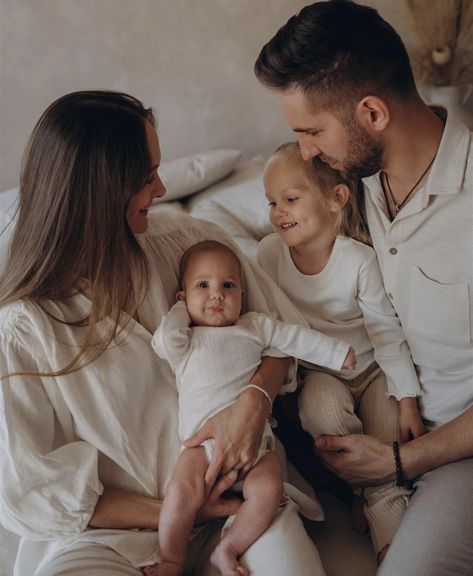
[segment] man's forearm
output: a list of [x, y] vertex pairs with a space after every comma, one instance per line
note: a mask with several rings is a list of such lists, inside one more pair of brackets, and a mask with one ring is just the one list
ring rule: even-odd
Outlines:
[[412, 479], [430, 470], [448, 463], [473, 456], [473, 407], [471, 407], [461, 415], [440, 427], [401, 446], [401, 459], [403, 471], [406, 478]]
[[100, 496], [93, 514], [88, 525], [98, 528], [112, 528], [121, 529], [144, 528], [158, 529], [161, 505], [161, 501], [153, 498], [129, 492], [112, 489], [105, 489], [103, 494]]

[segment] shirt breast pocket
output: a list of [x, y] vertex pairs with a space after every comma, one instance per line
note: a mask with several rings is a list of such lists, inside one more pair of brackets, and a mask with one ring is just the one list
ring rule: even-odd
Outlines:
[[411, 270], [411, 280], [409, 288], [408, 321], [408, 330], [434, 341], [452, 344], [469, 344], [471, 340], [469, 284], [454, 283], [450, 284], [441, 283], [426, 276], [419, 267], [413, 266]]

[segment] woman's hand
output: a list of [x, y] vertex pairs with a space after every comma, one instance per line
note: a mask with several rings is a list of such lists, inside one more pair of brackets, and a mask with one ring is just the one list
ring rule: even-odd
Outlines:
[[394, 479], [395, 475], [395, 464], [392, 447], [369, 435], [350, 435], [346, 436], [320, 436], [314, 441], [317, 454], [330, 470], [349, 483], [355, 486], [378, 485], [386, 483]]
[[206, 501], [198, 511], [196, 517], [195, 523], [199, 524], [213, 519], [225, 517], [236, 513], [242, 502], [239, 497], [232, 495], [225, 497], [223, 495], [235, 482], [237, 478], [237, 472], [233, 470], [228, 473], [220, 477], [215, 483]]
[[184, 443], [187, 448], [198, 446], [205, 440], [211, 438], [215, 439], [215, 445], [212, 458], [207, 471], [205, 479], [207, 486], [211, 488], [221, 471], [224, 475], [233, 470], [238, 471], [242, 477], [251, 467], [256, 458], [261, 441], [266, 419], [269, 412], [269, 401], [257, 390], [249, 388], [240, 395], [236, 402], [221, 411], [211, 418], [190, 438]]
[[401, 399], [399, 402], [399, 421], [400, 439], [401, 443], [405, 443], [422, 435], [426, 432], [424, 423], [420, 415], [417, 404], [417, 398], [407, 397]]

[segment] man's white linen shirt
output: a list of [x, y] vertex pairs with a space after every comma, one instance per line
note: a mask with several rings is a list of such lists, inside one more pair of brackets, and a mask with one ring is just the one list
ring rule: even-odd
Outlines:
[[422, 415], [436, 425], [446, 422], [466, 410], [473, 402], [473, 156], [472, 133], [454, 118], [448, 117], [438, 152], [425, 185], [402, 209], [391, 223], [378, 174], [364, 180], [366, 212], [374, 245], [383, 275], [385, 288], [400, 319], [415, 363], [424, 394], [421, 400]]
[[415, 369], [398, 319], [385, 293], [376, 256], [372, 248], [352, 239], [340, 236], [336, 238], [328, 263], [320, 273], [311, 275], [302, 274], [294, 264], [289, 249], [279, 234], [273, 234], [260, 241], [258, 252], [258, 262], [290, 298], [293, 303], [304, 316], [311, 327], [333, 337], [346, 341], [354, 348], [357, 358], [357, 367], [354, 371], [339, 373], [346, 379], [355, 377], [363, 372], [376, 360], [387, 376], [388, 393], [399, 399], [406, 397], [414, 397], [421, 394]]
[[265, 314], [250, 312], [241, 316], [234, 325], [222, 327], [192, 326], [185, 302], [177, 302], [163, 319], [152, 340], [153, 348], [160, 357], [168, 361], [175, 372], [179, 396], [179, 433], [182, 441], [186, 440], [212, 416], [235, 401], [249, 382], [260, 364], [262, 356], [270, 350], [276, 350], [284, 354], [323, 365], [333, 369], [341, 369], [349, 348], [349, 344], [327, 336], [303, 326], [283, 323]]

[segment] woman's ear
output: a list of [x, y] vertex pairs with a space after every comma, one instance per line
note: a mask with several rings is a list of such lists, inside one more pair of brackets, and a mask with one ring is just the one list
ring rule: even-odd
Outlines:
[[181, 290], [176, 293], [176, 301], [185, 301], [185, 291], [183, 290]]
[[388, 104], [384, 99], [377, 96], [368, 95], [361, 100], [357, 105], [355, 111], [355, 116], [359, 124], [370, 134], [380, 133], [386, 129], [390, 121], [390, 112]]
[[337, 208], [333, 207], [331, 211], [335, 212], [343, 209], [349, 198], [350, 191], [348, 186], [345, 184], [338, 184], [333, 188], [334, 195], [334, 199], [337, 205]]

